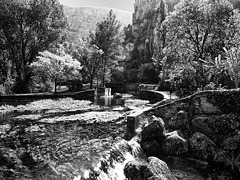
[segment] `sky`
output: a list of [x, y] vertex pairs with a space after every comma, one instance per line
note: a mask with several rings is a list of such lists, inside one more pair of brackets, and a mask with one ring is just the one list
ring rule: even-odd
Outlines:
[[60, 3], [64, 5], [66, 5], [72, 7], [90, 7], [88, 6], [106, 7], [111, 8], [118, 9], [131, 12], [132, 14], [133, 12], [133, 5], [135, 0], [59, 0]]

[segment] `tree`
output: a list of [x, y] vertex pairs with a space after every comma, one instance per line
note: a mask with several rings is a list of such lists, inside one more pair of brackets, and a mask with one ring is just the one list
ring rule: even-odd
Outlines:
[[237, 47], [232, 47], [229, 49], [224, 48], [226, 54], [226, 58], [225, 67], [229, 73], [233, 80], [235, 84], [236, 89], [237, 88], [239, 87], [240, 79], [240, 48], [239, 46]]
[[56, 88], [59, 81], [63, 81], [76, 79], [80, 79], [81, 77], [80, 71], [82, 68], [81, 64], [77, 60], [71, 59], [73, 58], [69, 55], [65, 54], [61, 56], [52, 53], [48, 51], [40, 52], [40, 56], [37, 57], [38, 61], [31, 63], [30, 67], [32, 68], [36, 76], [45, 76], [43, 77], [48, 78], [55, 83], [55, 93], [57, 92]]
[[139, 80], [144, 83], [158, 83], [159, 81], [157, 72], [155, 66], [154, 67], [153, 63], [145, 63], [144, 65], [143, 63], [139, 70], [138, 77]]
[[118, 59], [120, 54], [120, 49], [122, 44], [123, 38], [122, 34], [120, 31], [121, 23], [116, 19], [116, 15], [112, 13], [114, 12], [111, 9], [109, 13], [107, 16], [102, 22], [98, 23], [94, 34], [90, 34], [92, 39], [91, 43], [94, 44], [100, 49], [104, 52], [102, 58], [102, 68], [103, 66], [102, 72], [103, 76], [102, 77], [102, 82], [103, 88], [105, 85], [106, 70], [111, 66], [111, 69], [114, 64], [116, 65]]
[[204, 65], [210, 61], [214, 61], [215, 57], [223, 53], [224, 42], [228, 38], [226, 34], [226, 30], [229, 24], [229, 20], [233, 12], [233, 6], [228, 1], [222, 0], [182, 0], [175, 6], [175, 10], [168, 16], [164, 22], [164, 26], [166, 26], [167, 32], [167, 46], [172, 46], [177, 48], [177, 52], [182, 59], [178, 61], [185, 61], [196, 70], [196, 77], [198, 86], [204, 86], [205, 80], [204, 74], [205, 74], [207, 70]]
[[22, 86], [29, 84], [32, 74], [30, 71], [28, 66], [34, 61], [38, 53], [47, 49], [54, 43], [59, 40], [62, 34], [63, 30], [66, 26], [66, 19], [63, 12], [63, 8], [57, 0], [0, 0], [0, 29], [1, 39], [0, 44], [1, 50], [6, 52], [7, 56], [5, 58], [10, 60], [16, 74], [16, 83], [18, 88], [15, 89], [16, 92], [24, 92], [29, 91]]
[[90, 83], [90, 88], [94, 88], [93, 87], [94, 78], [98, 80], [98, 76], [102, 67], [102, 56], [104, 52], [100, 49], [94, 44], [91, 44], [90, 39], [88, 38], [84, 40], [82, 39], [75, 40], [75, 42], [74, 43], [66, 42], [64, 43], [65, 51], [66, 53], [70, 54], [73, 58], [77, 60], [81, 63], [83, 67], [81, 71], [82, 77], [84, 83]]
[[104, 52], [95, 45], [87, 44], [85, 44], [82, 50], [81, 60], [80, 60], [83, 66], [83, 71], [86, 75], [90, 82], [90, 87], [92, 90], [93, 86], [93, 82], [94, 78], [99, 78], [97, 77], [101, 67], [101, 63], [102, 57], [104, 53]]
[[231, 78], [234, 82], [235, 86], [235, 88], [237, 88], [239, 87], [240, 79], [240, 72], [239, 74], [240, 68], [240, 15], [239, 10], [235, 10], [234, 9], [233, 14], [229, 20], [229, 24], [228, 28], [226, 32], [228, 38], [225, 42], [225, 47], [223, 48], [225, 53], [223, 56], [224, 61], [222, 61], [222, 65], [224, 68], [229, 74]]

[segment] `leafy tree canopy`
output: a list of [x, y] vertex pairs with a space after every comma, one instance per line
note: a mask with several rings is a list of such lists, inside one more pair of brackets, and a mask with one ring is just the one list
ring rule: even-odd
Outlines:
[[80, 71], [82, 68], [80, 62], [74, 59], [69, 55], [67, 54], [63, 54], [60, 56], [52, 53], [48, 51], [40, 52], [40, 56], [37, 57], [37, 61], [32, 63], [30, 66], [33, 70], [36, 76], [47, 76], [50, 80], [55, 82], [55, 93], [56, 91], [56, 83], [60, 81], [72, 80], [77, 79], [81, 79], [81, 75]]
[[209, 61], [213, 61], [219, 54], [223, 53], [223, 48], [225, 45], [225, 41], [229, 38], [226, 32], [229, 26], [229, 21], [233, 13], [233, 8], [232, 4], [225, 0], [181, 0], [175, 7], [175, 9], [166, 19], [163, 24], [166, 29], [166, 41], [167, 45], [166, 48], [173, 50], [168, 54], [174, 53], [178, 56], [179, 61], [190, 66], [196, 69], [197, 76], [198, 82], [198, 86], [203, 85], [204, 78], [204, 74], [209, 69], [204, 67]]
[[112, 10], [111, 10], [105, 19], [101, 22], [96, 25], [96, 29], [94, 33], [90, 35], [91, 40], [91, 44], [94, 44], [104, 52], [102, 57], [103, 61], [102, 66], [102, 85], [105, 86], [105, 81], [107, 77], [111, 72], [108, 70], [110, 69], [117, 65], [119, 60], [122, 58], [122, 43], [124, 39], [123, 33], [122, 33], [120, 29], [121, 25], [119, 21], [116, 19], [116, 15], [114, 14]]
[[[6, 53], [5, 60], [7, 59], [10, 60], [13, 68], [16, 73], [17, 77], [18, 84], [27, 84], [30, 80], [31, 74], [28, 69], [28, 65], [32, 63], [36, 57], [38, 53], [47, 49], [54, 43], [58, 41], [62, 35], [63, 30], [67, 25], [65, 16], [64, 15], [62, 7], [58, 1], [59, 0], [0, 0], [0, 49]], [[24, 91], [25, 90], [19, 87], [19, 92]]]

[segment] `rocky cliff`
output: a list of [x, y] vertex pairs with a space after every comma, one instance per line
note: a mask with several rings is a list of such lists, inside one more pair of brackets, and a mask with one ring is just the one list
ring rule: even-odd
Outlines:
[[154, 29], [156, 25], [157, 20], [159, 16], [159, 7], [161, 0], [136, 0], [134, 4], [133, 24], [132, 25], [134, 40], [134, 44], [135, 48], [133, 52], [133, 60], [138, 60], [140, 66], [142, 64], [151, 62], [151, 58], [153, 54], [153, 47]]
[[[104, 17], [106, 17], [109, 12], [111, 9], [110, 8], [96, 7], [83, 7], [73, 8], [66, 6], [64, 6], [64, 11], [66, 16], [68, 20], [69, 26], [68, 31], [75, 34], [75, 36], [84, 37], [88, 36], [89, 32], [90, 31], [95, 29], [95, 25], [99, 22], [103, 21]], [[127, 25], [132, 23], [132, 15], [130, 12], [114, 9], [113, 10], [113, 11], [116, 15], [117, 19], [120, 21], [123, 26], [127, 26]]]

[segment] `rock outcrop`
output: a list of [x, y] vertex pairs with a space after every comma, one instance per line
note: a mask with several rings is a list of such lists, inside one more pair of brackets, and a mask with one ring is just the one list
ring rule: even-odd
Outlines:
[[[95, 30], [95, 27], [97, 23], [103, 21], [103, 18], [107, 16], [107, 15], [111, 9], [110, 8], [98, 7], [78, 7], [74, 8], [66, 6], [64, 6], [64, 12], [68, 20], [69, 25], [68, 30], [71, 36], [72, 40], [74, 40], [74, 38], [79, 38], [86, 37], [88, 36], [90, 31]], [[128, 25], [132, 23], [132, 14], [129, 12], [116, 9], [113, 9], [113, 13], [116, 14], [116, 18], [120, 21], [123, 26], [123, 27]]]
[[174, 132], [166, 133], [166, 138], [162, 145], [163, 150], [166, 154], [171, 155], [179, 155], [187, 152], [188, 150], [188, 141], [180, 136], [178, 131], [172, 131]]
[[177, 180], [176, 178], [170, 170], [165, 162], [155, 157], [149, 157], [147, 161], [148, 162], [136, 161], [130, 161], [125, 165], [124, 170], [125, 177], [132, 180], [158, 180], [162, 179], [167, 180]]
[[[172, 162], [177, 162], [181, 164], [185, 162], [192, 163], [192, 166], [203, 171], [213, 179], [218, 179], [222, 177], [229, 179], [240, 179], [240, 94], [240, 90], [227, 90], [225, 91], [208, 91], [197, 93], [184, 99], [180, 99], [168, 104], [158, 106], [149, 111], [146, 115], [149, 115], [148, 123], [142, 130], [140, 143], [142, 148], [148, 156], [155, 156], [164, 159], [164, 157], [173, 158]], [[150, 176], [153, 179], [161, 179], [159, 175]], [[152, 117], [155, 117], [155, 121], [151, 121]], [[176, 157], [182, 159], [176, 161]]]

